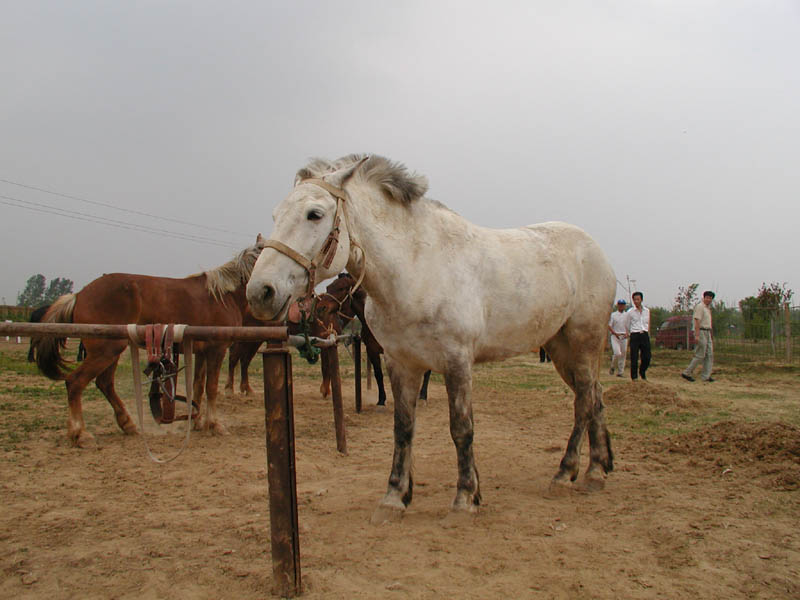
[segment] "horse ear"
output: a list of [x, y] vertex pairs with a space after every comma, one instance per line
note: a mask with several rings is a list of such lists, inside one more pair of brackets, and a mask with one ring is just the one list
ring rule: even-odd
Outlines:
[[324, 180], [328, 183], [341, 189], [343, 188], [345, 184], [370, 157], [366, 156], [352, 165], [344, 168], [324, 177]]

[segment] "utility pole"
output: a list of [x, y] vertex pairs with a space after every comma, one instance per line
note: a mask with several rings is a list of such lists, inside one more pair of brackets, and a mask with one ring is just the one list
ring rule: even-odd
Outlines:
[[629, 275], [626, 275], [627, 280], [628, 284], [629, 302], [632, 304], [632, 296], [633, 290], [636, 285], [636, 281], [635, 279], [631, 279]]

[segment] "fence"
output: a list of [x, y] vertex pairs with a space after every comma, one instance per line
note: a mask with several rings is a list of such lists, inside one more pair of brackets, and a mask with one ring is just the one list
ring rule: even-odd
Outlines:
[[[186, 326], [183, 335], [185, 353], [191, 354], [193, 340], [266, 341], [268, 346], [263, 352], [264, 389], [268, 489], [270, 512], [270, 532], [275, 594], [284, 597], [293, 597], [302, 593], [295, 463], [295, 452], [291, 358], [287, 343], [290, 339], [286, 327], [274, 324], [266, 327], [214, 327]], [[0, 334], [12, 336], [66, 336], [114, 339], [130, 339], [136, 344], [145, 339], [145, 326], [56, 323], [0, 323]], [[330, 352], [331, 367], [336, 369], [334, 380], [334, 419], [343, 426], [344, 422], [341, 406], [341, 386], [338, 380], [338, 358], [335, 344], [325, 350]], [[339, 395], [339, 408], [335, 407], [337, 391]], [[337, 446], [339, 446], [339, 427], [337, 423]]]
[[36, 309], [30, 307], [22, 306], [0, 305], [0, 320], [4, 321], [7, 320], [14, 322], [18, 322], [29, 321], [31, 313]]
[[[759, 307], [746, 307], [744, 311], [739, 308], [723, 308], [719, 310], [712, 310], [715, 362], [721, 364], [728, 362], [734, 363], [768, 361], [794, 365], [800, 364], [800, 306], [791, 307], [787, 304], [778, 309], [770, 309]], [[687, 322], [691, 323], [691, 314], [686, 316]], [[655, 332], [657, 340], [659, 332]]]

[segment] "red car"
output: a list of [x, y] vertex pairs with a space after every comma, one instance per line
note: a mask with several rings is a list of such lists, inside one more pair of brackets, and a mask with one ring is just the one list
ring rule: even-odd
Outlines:
[[656, 347], [676, 349], [680, 350], [686, 348], [687, 344], [687, 328], [688, 330], [688, 340], [689, 348], [694, 348], [696, 344], [691, 315], [680, 315], [669, 318], [660, 325], [656, 333], [655, 341]]

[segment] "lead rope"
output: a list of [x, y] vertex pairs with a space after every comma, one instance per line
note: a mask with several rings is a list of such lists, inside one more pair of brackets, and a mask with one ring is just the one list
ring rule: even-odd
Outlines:
[[192, 374], [193, 360], [192, 338], [183, 339], [186, 325], [175, 325], [173, 342], [177, 344], [183, 342], [184, 350], [184, 363], [186, 395], [187, 419], [186, 434], [182, 446], [175, 455], [164, 459], [155, 456], [149, 446], [145, 433], [143, 423], [143, 394], [139, 358], [139, 340], [136, 324], [128, 324], [127, 327], [134, 383], [134, 387], [140, 432], [148, 456], [155, 463], [164, 464], [172, 461], [179, 457], [187, 448], [190, 437], [192, 425], [192, 404], [193, 382]]

